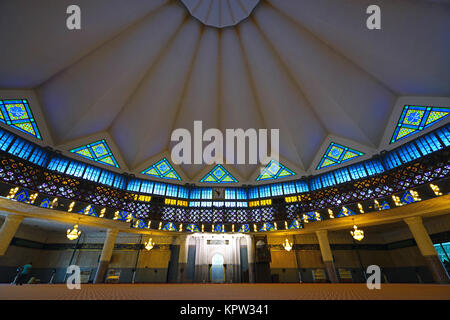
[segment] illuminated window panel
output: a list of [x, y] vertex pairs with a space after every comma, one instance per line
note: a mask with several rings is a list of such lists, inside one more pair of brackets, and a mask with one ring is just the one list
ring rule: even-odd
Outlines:
[[391, 208], [389, 204], [385, 201], [383, 201], [380, 207], [380, 210], [387, 210]]
[[200, 232], [200, 230], [196, 224], [189, 224], [186, 229], [187, 231], [194, 232]]
[[406, 105], [403, 110], [394, 132], [391, 140], [391, 144], [397, 141], [405, 138], [415, 134], [427, 128], [444, 119], [448, 116], [450, 112], [450, 108], [445, 107], [441, 107], [411, 106]]
[[275, 231], [276, 230], [275, 226], [271, 223], [267, 223], [269, 222], [266, 223], [265, 222], [259, 230], [259, 232], [271, 231]]
[[162, 229], [162, 230], [167, 231], [178, 231], [174, 223], [170, 222], [166, 223]]
[[24, 98], [23, 100], [0, 100], [0, 121], [29, 135], [33, 136], [38, 139], [42, 140], [37, 124], [34, 118], [28, 103]]
[[220, 224], [218, 224], [214, 226], [213, 232], [218, 232], [216, 233], [225, 232], [225, 230], [224, 225]]
[[340, 164], [347, 161], [357, 158], [363, 155], [364, 153], [336, 143], [331, 142], [329, 146], [316, 169], [318, 170]]
[[78, 213], [90, 216], [93, 216], [98, 217], [98, 215], [94, 208], [90, 205], [87, 206], [87, 207], [77, 212]]
[[174, 169], [166, 158], [164, 158], [159, 161], [150, 167], [143, 171], [142, 170], [142, 174], [148, 175], [164, 179], [177, 180], [181, 181], [182, 180], [178, 174]]
[[295, 229], [300, 229], [301, 227], [301, 225], [299, 221], [297, 220], [293, 220], [290, 225], [289, 228], [290, 230]]
[[119, 166], [106, 141], [103, 139], [96, 142], [90, 144], [84, 145], [74, 149], [70, 150], [70, 152], [77, 154], [83, 157], [91, 160], [96, 162], [112, 166], [119, 168]]
[[219, 183], [236, 183], [239, 181], [233, 177], [222, 165], [218, 164], [207, 174], [200, 180], [200, 182]]
[[242, 224], [238, 231], [239, 232], [250, 232], [250, 229], [249, 224]]
[[345, 207], [344, 205], [341, 210], [337, 217], [342, 217], [346, 216], [355, 215], [356, 213], [350, 209]]
[[256, 180], [259, 181], [277, 179], [295, 175], [297, 174], [278, 162], [272, 159], [269, 163], [263, 170]]

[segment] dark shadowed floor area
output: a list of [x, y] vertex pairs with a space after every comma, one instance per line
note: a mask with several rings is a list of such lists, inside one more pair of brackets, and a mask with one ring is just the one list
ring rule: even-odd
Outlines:
[[82, 285], [80, 290], [70, 290], [64, 285], [52, 285], [42, 284], [16, 286], [0, 285], [0, 300], [15, 300], [19, 299], [36, 300], [179, 300], [322, 300], [450, 300], [450, 285], [414, 284], [382, 284], [381, 290], [369, 290], [365, 284], [215, 284], [109, 284], [102, 284], [98, 285], [86, 284]]

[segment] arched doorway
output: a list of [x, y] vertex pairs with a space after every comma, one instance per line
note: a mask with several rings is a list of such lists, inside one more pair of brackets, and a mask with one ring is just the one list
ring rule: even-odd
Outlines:
[[224, 262], [224, 258], [221, 254], [217, 253], [212, 257], [212, 264], [210, 270], [210, 278], [212, 283], [221, 283], [225, 282], [225, 273]]

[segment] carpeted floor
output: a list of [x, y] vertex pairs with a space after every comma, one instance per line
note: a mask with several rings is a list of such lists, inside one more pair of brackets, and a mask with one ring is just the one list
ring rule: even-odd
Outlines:
[[365, 284], [205, 284], [101, 284], [97, 285], [87, 284], [81, 285], [81, 290], [70, 290], [64, 285], [55, 285], [41, 284], [17, 286], [13, 286], [3, 283], [0, 287], [0, 300], [138, 300], [317, 300], [413, 300], [417, 299], [424, 300], [450, 300], [450, 285], [414, 284], [382, 284], [381, 290], [368, 290]]

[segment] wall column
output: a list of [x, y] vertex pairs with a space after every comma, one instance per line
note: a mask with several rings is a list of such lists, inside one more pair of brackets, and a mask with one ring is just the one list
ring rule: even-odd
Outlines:
[[23, 216], [13, 215], [8, 215], [5, 220], [0, 230], [0, 256], [3, 256], [6, 252], [9, 246], [11, 241], [20, 225], [24, 218]]
[[255, 270], [254, 272], [255, 264], [255, 254], [253, 248], [253, 236], [248, 235], [244, 238], [246, 238], [247, 248], [248, 269], [249, 279], [249, 283], [255, 283]]
[[329, 278], [331, 282], [335, 283], [339, 282], [338, 279], [335, 268], [332, 254], [328, 239], [327, 230], [320, 230], [315, 232], [318, 239], [322, 256], [323, 261], [325, 266], [328, 277]]
[[431, 272], [434, 280], [437, 283], [449, 283], [449, 277], [441, 261], [440, 260], [436, 250], [423, 224], [422, 217], [420, 216], [416, 216], [403, 219], [408, 226], [414, 238], [421, 253], [424, 257]]
[[106, 271], [110, 262], [116, 238], [118, 233], [118, 229], [108, 229], [105, 241], [103, 247], [102, 252], [97, 270], [94, 281], [94, 283], [103, 283], [104, 281]]
[[181, 283], [185, 282], [186, 277], [186, 273], [188, 254], [188, 249], [187, 236], [185, 235], [181, 235], [183, 236], [179, 236], [179, 242], [180, 246], [179, 253], [178, 268], [177, 283]]

